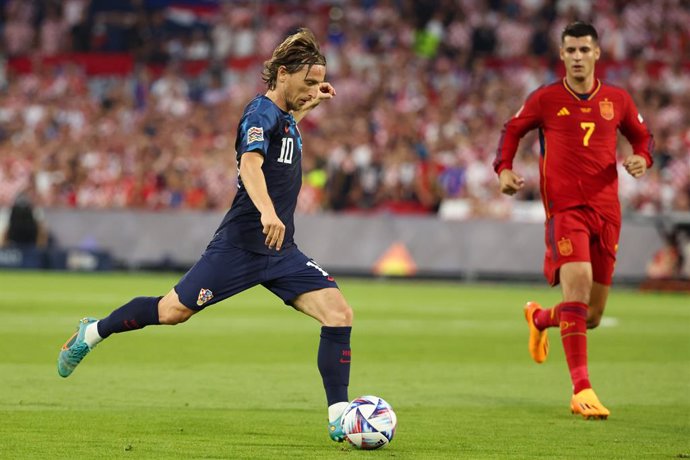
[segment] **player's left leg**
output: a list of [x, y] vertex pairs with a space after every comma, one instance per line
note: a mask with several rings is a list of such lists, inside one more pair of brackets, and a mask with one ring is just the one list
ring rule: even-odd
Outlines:
[[610, 287], [606, 285], [595, 282], [593, 282], [590, 298], [589, 309], [587, 319], [587, 329], [595, 329], [600, 323], [603, 316], [607, 301]]
[[585, 419], [606, 419], [610, 414], [609, 410], [599, 401], [590, 383], [588, 370], [587, 339], [587, 331], [588, 305], [593, 284], [592, 277], [592, 265], [587, 262], [574, 262], [565, 264], [561, 267], [560, 271], [563, 300], [561, 304], [560, 320], [561, 338], [573, 386], [573, 394], [571, 398], [571, 413], [582, 415]]
[[334, 441], [341, 442], [344, 438], [340, 424], [340, 418], [349, 401], [348, 392], [351, 356], [350, 337], [352, 325], [353, 314], [352, 310], [345, 300], [340, 290], [336, 288], [327, 288], [304, 293], [297, 297], [293, 302], [294, 307], [305, 314], [314, 318], [322, 325], [321, 329], [317, 363], [322, 378], [328, 404], [329, 434]]
[[295, 248], [291, 253], [270, 264], [267, 271], [272, 275], [269, 281], [262, 284], [268, 289], [299, 311], [316, 319], [321, 325], [321, 329], [317, 363], [322, 379], [328, 405], [329, 436], [333, 441], [341, 442], [345, 439], [340, 424], [340, 418], [349, 401], [348, 395], [351, 355], [350, 338], [353, 315], [353, 311], [344, 298], [334, 279], [317, 264]]
[[590, 298], [590, 308], [588, 313], [587, 324], [588, 329], [596, 328], [600, 323], [603, 316], [612, 282], [618, 245], [618, 240], [620, 233], [620, 225], [607, 222], [602, 222], [598, 238], [592, 244], [590, 249], [593, 274], [593, 283]]
[[[568, 263], [589, 263], [590, 258], [589, 247], [589, 229], [587, 223], [587, 212], [582, 209], [574, 209], [551, 216], [545, 223], [545, 240], [544, 275], [551, 286], [555, 286], [561, 283], [561, 266]], [[582, 278], [576, 277], [572, 280], [568, 279], [567, 296], [562, 297], [564, 301], [550, 308], [543, 308], [538, 303], [531, 301], [526, 303], [524, 307], [524, 315], [528, 325], [529, 331], [528, 349], [533, 360], [538, 363], [542, 363], [547, 359], [549, 348], [548, 329], [561, 326], [561, 312], [564, 306], [573, 299], [579, 299], [587, 305], [589, 298], [589, 292], [584, 292], [591, 283], [591, 274]]]

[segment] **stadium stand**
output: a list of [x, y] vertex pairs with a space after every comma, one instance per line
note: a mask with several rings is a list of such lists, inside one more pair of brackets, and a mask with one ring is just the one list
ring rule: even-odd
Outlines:
[[[308, 26], [323, 38], [330, 80], [338, 90], [338, 103], [321, 107], [300, 126], [308, 132], [299, 212], [307, 215], [323, 211], [441, 215], [447, 219], [490, 218], [540, 219], [536, 137], [528, 137], [519, 151], [516, 169], [525, 175], [528, 184], [515, 201], [500, 195], [490, 165], [501, 127], [531, 90], [560, 76], [557, 47], [562, 26], [574, 19], [592, 20], [600, 31], [604, 60], [597, 66], [599, 77], [629, 89], [656, 138], [656, 166], [640, 181], [620, 175], [621, 199], [626, 216], [690, 212], [690, 6], [682, 0], [657, 2], [608, 0], [594, 3], [586, 0], [440, 1], [355, 0], [307, 2], [239, 1], [100, 0], [32, 1], [0, 0], [2, 14], [0, 72], [0, 207], [8, 207], [32, 183], [39, 207], [223, 210], [230, 204], [237, 183], [233, 144], [238, 115], [248, 99], [264, 90], [257, 76], [273, 45], [298, 25]], [[621, 155], [630, 147], [622, 140]]]

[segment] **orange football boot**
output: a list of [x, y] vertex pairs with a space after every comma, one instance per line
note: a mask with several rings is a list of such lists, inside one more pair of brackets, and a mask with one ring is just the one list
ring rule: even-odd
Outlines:
[[543, 363], [546, 359], [548, 355], [549, 345], [547, 330], [539, 330], [534, 324], [533, 317], [536, 310], [542, 308], [538, 303], [529, 301], [524, 305], [524, 310], [525, 317], [529, 328], [529, 335], [528, 348], [531, 356], [536, 363]]
[[540, 364], [544, 362], [549, 353], [549, 337], [546, 332], [546, 328], [541, 332], [534, 324], [534, 312], [542, 308], [537, 302], [527, 302], [525, 305], [525, 318], [529, 327], [529, 342], [527, 343], [527, 347], [532, 358], [536, 363]]
[[571, 412], [574, 414], [580, 414], [586, 419], [595, 419], [606, 420], [610, 413], [608, 409], [603, 406], [594, 392], [590, 387], [572, 396], [571, 401]]

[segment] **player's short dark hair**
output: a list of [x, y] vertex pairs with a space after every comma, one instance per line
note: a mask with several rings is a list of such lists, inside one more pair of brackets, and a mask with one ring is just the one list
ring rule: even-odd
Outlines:
[[594, 26], [591, 24], [579, 21], [568, 24], [562, 32], [561, 39], [562, 44], [566, 36], [571, 36], [577, 38], [582, 37], [591, 36], [594, 42], [598, 42], [598, 34]]
[[313, 33], [308, 28], [300, 28], [294, 34], [290, 35], [275, 49], [271, 58], [264, 62], [264, 67], [262, 75], [262, 79], [267, 85], [269, 89], [275, 89], [278, 71], [281, 66], [284, 66], [289, 74], [299, 72], [305, 64], [310, 67], [314, 65], [326, 65], [326, 58], [320, 51], [319, 45]]

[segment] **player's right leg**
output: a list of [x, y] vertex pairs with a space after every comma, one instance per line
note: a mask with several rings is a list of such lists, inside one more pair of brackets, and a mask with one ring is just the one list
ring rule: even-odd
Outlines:
[[94, 346], [112, 334], [140, 329], [146, 326], [162, 324], [173, 325], [183, 322], [202, 309], [260, 283], [260, 275], [265, 266], [265, 257], [237, 248], [224, 245], [224, 241], [214, 238], [202, 256], [164, 297], [138, 297], [114, 311], [109, 316], [98, 321], [89, 320], [84, 324], [80, 324], [79, 331], [65, 344], [58, 359], [58, 373], [64, 377], [68, 376]]
[[89, 326], [94, 326], [97, 320], [94, 318], [84, 317], [78, 324], [77, 329], [61, 348], [58, 358], [57, 366], [59, 375], [63, 377], [68, 377], [82, 360], [95, 346], [97, 342], [91, 337], [87, 343], [86, 338], [86, 332]]
[[137, 297], [114, 311], [108, 316], [100, 320], [92, 318], [83, 318], [78, 325], [77, 330], [63, 346], [58, 357], [58, 374], [63, 377], [68, 377], [91, 350], [99, 343], [112, 334], [140, 329], [150, 325], [167, 324], [176, 324], [186, 321], [195, 311], [188, 308], [181, 304], [176, 293], [173, 288], [165, 297]]

